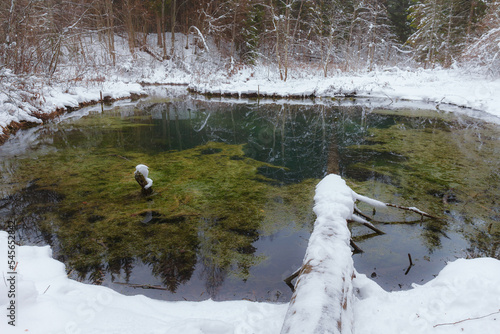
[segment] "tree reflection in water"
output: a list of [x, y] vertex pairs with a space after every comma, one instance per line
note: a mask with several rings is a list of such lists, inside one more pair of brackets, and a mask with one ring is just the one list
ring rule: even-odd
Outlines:
[[[327, 173], [340, 173], [357, 192], [385, 201], [419, 207], [446, 218], [442, 223], [425, 222], [414, 230], [427, 249], [426, 256], [443, 247], [442, 241], [460, 229], [470, 244], [470, 253], [498, 255], [498, 214], [481, 208], [491, 207], [491, 199], [499, 196], [499, 149], [490, 138], [498, 138], [498, 128], [468, 119], [433, 113], [423, 116], [422, 112], [374, 110], [359, 106], [346, 108], [332, 105], [254, 104], [220, 103], [187, 99], [160, 103], [145, 102], [85, 118], [71, 123], [54, 124], [42, 131], [32, 151], [3, 159], [0, 166], [4, 179], [0, 204], [0, 222], [4, 225], [10, 219], [18, 223], [19, 240], [27, 244], [49, 244], [53, 246], [55, 256], [65, 262], [74, 277], [96, 283], [115, 282], [163, 287], [173, 293], [199, 279], [207, 295], [216, 300], [231, 283], [236, 290], [251, 286], [255, 269], [270, 261], [269, 271], [279, 270], [278, 276], [289, 268], [279, 266], [283, 260], [257, 247], [260, 241], [279, 242], [279, 232], [290, 228], [295, 231], [310, 230], [312, 223], [312, 196], [315, 183]], [[155, 194], [142, 198], [131, 175], [136, 163], [147, 163], [155, 183]], [[136, 269], [145, 265], [154, 279], [137, 274]], [[277, 288], [282, 284], [278, 279], [270, 290], [275, 289], [286, 298], [286, 288]], [[391, 214], [379, 212], [374, 218], [387, 221]], [[395, 221], [405, 221], [413, 218], [401, 215], [391, 217]], [[372, 265], [380, 267], [385, 260], [381, 257]], [[291, 262], [300, 266], [302, 254]], [[463, 217], [480, 217], [472, 223]], [[270, 298], [265, 292], [260, 293], [260, 299]], [[476, 146], [479, 137], [482, 147]]]

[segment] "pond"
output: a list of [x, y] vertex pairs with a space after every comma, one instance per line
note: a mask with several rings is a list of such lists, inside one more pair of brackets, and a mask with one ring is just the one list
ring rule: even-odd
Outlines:
[[[385, 290], [408, 289], [412, 283], [423, 283], [433, 278], [446, 263], [458, 257], [499, 256], [500, 224], [500, 126], [457, 114], [428, 110], [376, 108], [363, 105], [343, 106], [337, 101], [271, 101], [209, 100], [193, 96], [173, 94], [165, 97], [82, 109], [57, 122], [19, 133], [0, 148], [2, 182], [0, 186], [0, 228], [6, 229], [8, 222], [15, 222], [20, 243], [28, 245], [52, 245], [54, 257], [65, 263], [69, 276], [80, 281], [108, 286], [124, 294], [142, 294], [164, 300], [246, 299], [260, 301], [287, 302], [293, 293], [283, 281], [300, 266], [315, 219], [312, 209], [315, 184], [328, 173], [339, 173], [357, 193], [391, 203], [417, 207], [442, 219], [422, 219], [416, 214], [394, 209], [373, 211], [370, 207], [359, 206], [385, 234], [376, 234], [362, 226], [351, 223], [353, 239], [364, 252], [354, 254], [355, 268], [376, 280]], [[136, 164], [149, 165], [154, 193], [144, 197], [133, 175]], [[409, 269], [409, 253], [415, 266]]]

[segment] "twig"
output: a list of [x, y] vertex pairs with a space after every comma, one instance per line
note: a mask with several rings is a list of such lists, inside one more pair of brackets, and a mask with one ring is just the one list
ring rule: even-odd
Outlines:
[[377, 228], [371, 223], [364, 219], [354, 214], [350, 217], [352, 221], [360, 223], [376, 232], [377, 233], [381, 234], [385, 234], [384, 232]]
[[358, 242], [370, 239], [374, 237], [376, 237], [380, 235], [379, 233], [367, 233], [369, 234], [357, 235], [351, 238], [354, 242]]
[[389, 203], [385, 203], [387, 207], [392, 207], [400, 209], [414, 212], [419, 214], [423, 216], [429, 217], [435, 219], [439, 220], [443, 219], [429, 214], [414, 207], [406, 207], [394, 204]]
[[354, 207], [354, 211], [355, 213], [369, 221], [373, 221], [373, 219], [374, 218], [370, 217], [362, 212], [356, 207]]
[[[383, 221], [371, 219], [370, 222], [373, 224], [412, 224], [418, 224], [422, 223], [422, 220], [420, 219], [416, 220], [402, 221]], [[427, 217], [428, 219], [432, 219], [433, 218]], [[352, 220], [351, 222], [353, 222]]]
[[406, 276], [409, 272], [412, 266], [414, 266], [413, 262], [412, 261], [411, 255], [412, 254], [408, 253], [408, 256], [410, 264], [405, 273]]
[[396, 221], [382, 222], [378, 222], [376, 223], [387, 224], [418, 224], [422, 223], [422, 220], [420, 219], [416, 220], [406, 221]]
[[500, 313], [500, 308], [498, 311], [491, 313], [487, 315], [482, 316], [473, 318], [469, 318], [465, 319], [455, 322], [451, 323], [447, 323], [437, 324], [433, 326], [434, 328], [439, 326], [452, 325], [453, 325], [467, 321], [474, 320], [476, 320], [488, 317], [492, 315]]
[[299, 276], [301, 268], [299, 268], [291, 275], [285, 279], [284, 280], [287, 285], [291, 288], [292, 292], [295, 290], [295, 289], [292, 283], [291, 283], [293, 279], [294, 279]]
[[362, 253], [364, 252], [360, 247], [356, 245], [352, 239], [350, 239], [350, 246], [354, 248], [355, 252]]
[[120, 282], [112, 282], [116, 284], [126, 285], [130, 287], [135, 288], [151, 289], [164, 290], [169, 291], [169, 289], [168, 288], [160, 287], [162, 286], [143, 284], [136, 284]]
[[50, 285], [48, 285], [48, 286], [43, 293], [44, 295], [50, 287]]

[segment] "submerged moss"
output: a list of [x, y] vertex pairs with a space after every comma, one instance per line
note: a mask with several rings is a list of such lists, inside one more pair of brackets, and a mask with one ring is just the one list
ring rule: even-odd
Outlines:
[[[98, 282], [101, 271], [118, 272], [131, 262], [126, 259], [137, 259], [151, 266], [153, 273], [162, 279], [165, 285], [174, 292], [178, 284], [189, 280], [199, 259], [213, 267], [227, 271], [244, 278], [249, 275], [249, 268], [262, 260], [263, 256], [256, 256], [252, 243], [259, 238], [260, 233], [272, 233], [279, 218], [267, 216], [267, 208], [274, 205], [272, 198], [281, 197], [285, 199], [280, 205], [290, 209], [291, 214], [302, 218], [310, 209], [310, 200], [304, 201], [301, 195], [310, 195], [315, 183], [309, 181], [294, 186], [298, 192], [281, 187], [272, 186], [273, 182], [258, 173], [260, 167], [277, 168], [244, 156], [243, 146], [211, 142], [188, 150], [164, 152], [154, 155], [120, 151], [110, 147], [98, 148], [75, 148], [24, 161], [16, 176], [17, 180], [29, 180], [34, 169], [40, 176], [34, 183], [43, 191], [61, 194], [56, 210], [50, 210], [36, 223], [41, 230], [56, 234], [60, 243], [59, 257], [82, 277], [94, 278]], [[150, 167], [149, 177], [154, 180], [152, 196], [143, 196], [133, 176], [134, 168], [140, 162]]]
[[[484, 124], [479, 128], [462, 123], [448, 123], [443, 126], [444, 119], [413, 121], [402, 119], [386, 129], [370, 128], [366, 144], [350, 148], [369, 158], [351, 165], [351, 171], [356, 171], [352, 188], [369, 196], [378, 196], [382, 201], [399, 203], [403, 205], [418, 206], [435, 215], [446, 219], [440, 223], [428, 222], [426, 237], [430, 248], [439, 247], [439, 234], [443, 234], [449, 228], [461, 229], [471, 239], [484, 238], [485, 234], [498, 245], [500, 233], [500, 210], [497, 202], [500, 191], [500, 148], [498, 144], [498, 130], [491, 126]], [[396, 158], [384, 162], [390, 155]], [[423, 127], [422, 122], [428, 123]], [[471, 219], [463, 217], [475, 217]]]
[[[498, 130], [492, 126], [431, 111], [424, 117], [422, 111], [365, 111], [361, 106], [348, 109], [319, 106], [272, 105], [264, 107], [185, 101], [179, 104], [166, 102], [150, 104], [139, 108], [128, 106], [66, 124], [53, 125], [55, 130], [29, 159], [15, 158], [0, 163], [2, 170], [7, 170], [0, 185], [0, 218], [5, 218], [5, 205], [15, 207], [15, 220], [24, 226], [18, 230], [33, 239], [40, 238], [53, 246], [55, 253], [75, 274], [95, 282], [117, 278], [121, 281], [137, 276], [143, 264], [172, 291], [190, 279], [195, 269], [212, 298], [228, 274], [252, 282], [251, 267], [263, 262], [266, 246], [255, 241], [264, 236], [271, 240], [291, 225], [302, 230], [311, 229], [315, 217], [312, 211], [314, 188], [320, 178], [328, 171], [339, 172], [357, 192], [389, 202], [417, 207], [443, 217], [443, 221], [425, 221], [420, 225], [419, 217], [392, 209], [385, 212], [377, 210], [375, 220], [418, 221], [410, 229], [420, 241], [423, 237], [431, 253], [450, 232], [458, 232], [470, 245], [470, 254], [498, 255], [498, 197], [500, 193]], [[151, 196], [143, 197], [132, 173], [139, 162], [149, 166], [154, 192]], [[395, 260], [384, 258], [370, 266], [382, 266]], [[271, 261], [282, 261], [283, 254], [270, 254]], [[380, 227], [389, 233], [394, 226]], [[297, 251], [297, 266], [303, 255]], [[353, 231], [363, 233], [365, 226]]]

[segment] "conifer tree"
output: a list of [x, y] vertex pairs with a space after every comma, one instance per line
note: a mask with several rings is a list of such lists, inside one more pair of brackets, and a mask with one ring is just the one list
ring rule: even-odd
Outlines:
[[424, 0], [410, 7], [410, 13], [411, 23], [415, 31], [408, 39], [408, 43], [412, 45], [418, 56], [420, 61], [424, 62], [425, 66], [433, 66], [439, 54], [439, 50], [444, 38], [443, 28], [446, 22], [445, 7], [445, 0]]
[[387, 7], [389, 18], [391, 22], [393, 32], [397, 37], [398, 42], [402, 44], [406, 42], [411, 34], [412, 30], [408, 16], [410, 12], [409, 9], [412, 3], [412, 0], [387, 0]]

